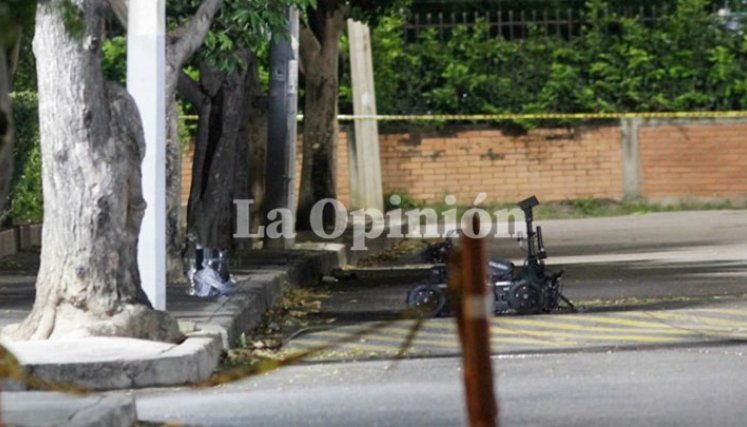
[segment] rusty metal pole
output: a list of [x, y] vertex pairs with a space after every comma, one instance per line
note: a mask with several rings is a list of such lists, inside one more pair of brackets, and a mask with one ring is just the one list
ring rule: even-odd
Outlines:
[[461, 303], [463, 293], [462, 278], [462, 252], [461, 247], [457, 246], [451, 250], [447, 260], [448, 266], [447, 288], [448, 294], [448, 301], [451, 307], [457, 325], [461, 348], [465, 348], [463, 339], [464, 335], [463, 328], [464, 326]]
[[[489, 427], [497, 426], [498, 409], [494, 392], [493, 373], [490, 355], [491, 351], [490, 345], [489, 320], [492, 315], [492, 294], [487, 287], [487, 261], [484, 238], [472, 238], [463, 233], [462, 240], [462, 250], [460, 255], [462, 296], [461, 300], [460, 327], [462, 346], [464, 378], [469, 422], [471, 427]], [[475, 235], [479, 234], [479, 216], [475, 215], [472, 224]]]

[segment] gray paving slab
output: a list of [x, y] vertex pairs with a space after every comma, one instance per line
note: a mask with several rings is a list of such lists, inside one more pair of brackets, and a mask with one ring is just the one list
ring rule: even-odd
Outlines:
[[137, 413], [133, 396], [100, 394], [83, 396], [50, 392], [2, 392], [0, 396], [0, 405], [2, 409], [0, 424], [7, 426], [32, 426], [37, 427], [50, 426], [131, 427], [137, 420]]

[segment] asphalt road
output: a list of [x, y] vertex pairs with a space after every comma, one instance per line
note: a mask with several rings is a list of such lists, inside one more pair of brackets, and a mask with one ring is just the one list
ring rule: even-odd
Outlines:
[[[708, 300], [724, 296], [738, 298], [747, 296], [747, 210], [658, 213], [622, 217], [536, 221], [543, 229], [545, 245], [549, 256], [545, 263], [550, 271], [564, 270], [564, 294], [573, 300], [593, 304], [592, 310], [614, 310], [696, 305], [707, 304]], [[341, 322], [395, 318], [404, 307], [404, 296], [413, 284], [388, 276], [384, 279], [369, 278], [330, 286], [334, 294], [325, 304], [325, 315]], [[525, 254], [514, 239], [502, 238], [489, 240], [489, 256], [493, 259], [508, 259], [520, 266]]]
[[[537, 221], [536, 225], [541, 225], [548, 254], [547, 265], [556, 269], [565, 269], [565, 289], [568, 296], [575, 299], [598, 299], [732, 295], [747, 294], [747, 210], [709, 211], [658, 213], [620, 217], [562, 220]], [[489, 253], [496, 258], [511, 258], [518, 262], [523, 255], [516, 248], [516, 243], [507, 239], [492, 240]]]
[[[655, 214], [629, 217], [537, 222], [543, 226], [549, 267], [566, 269], [565, 293], [573, 300], [603, 300], [586, 313], [572, 316], [514, 316], [509, 319], [493, 319], [493, 333], [504, 340], [573, 341], [575, 345], [548, 352], [531, 347], [507, 354], [498, 349], [494, 358], [499, 395], [502, 425], [613, 426], [648, 425], [746, 425], [747, 421], [747, 362], [747, 313], [742, 308], [747, 290], [747, 211], [714, 211]], [[206, 390], [177, 389], [137, 391], [139, 419], [205, 425], [317, 426], [464, 426], [465, 418], [459, 359], [453, 351], [394, 363], [390, 360], [312, 363], [286, 368], [270, 374]], [[411, 284], [375, 280], [334, 283], [318, 320], [334, 322], [323, 331], [329, 338], [344, 336], [351, 327], [367, 322], [396, 318], [404, 306], [404, 295]], [[451, 319], [436, 319], [424, 327], [425, 338], [434, 341], [454, 340]], [[521, 253], [513, 241], [497, 240], [490, 245], [491, 257], [521, 259]], [[598, 346], [610, 337], [644, 342], [652, 336], [673, 338], [676, 342], [655, 341], [652, 345]], [[404, 334], [381, 341], [367, 337], [353, 344], [364, 346], [387, 344], [396, 349]], [[707, 335], [714, 332], [724, 334], [721, 340], [708, 341]], [[677, 341], [682, 335], [695, 332], [687, 341]], [[288, 345], [310, 338], [301, 334]], [[725, 300], [736, 306], [723, 308]]]
[[[494, 358], [501, 426], [618, 426], [645, 425], [668, 426], [744, 426], [747, 419], [746, 346], [736, 346], [628, 352], [559, 354]], [[188, 425], [239, 426], [465, 426], [465, 410], [459, 358], [433, 358], [402, 361], [395, 365], [388, 361], [323, 364], [291, 367], [263, 376], [208, 390], [137, 391], [137, 408], [141, 421], [177, 421]]]

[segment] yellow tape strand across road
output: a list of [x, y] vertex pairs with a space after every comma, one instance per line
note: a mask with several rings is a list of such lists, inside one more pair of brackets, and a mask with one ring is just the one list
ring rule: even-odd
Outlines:
[[[747, 111], [694, 111], [690, 112], [624, 112], [602, 113], [527, 113], [513, 114], [509, 113], [503, 114], [445, 114], [411, 115], [337, 115], [338, 121], [372, 120], [381, 121], [498, 121], [525, 120], [576, 120], [633, 118], [656, 119], [687, 118], [747, 118]], [[193, 121], [200, 117], [194, 115], [185, 115], [183, 119]], [[297, 115], [298, 121], [303, 120], [303, 115]]]

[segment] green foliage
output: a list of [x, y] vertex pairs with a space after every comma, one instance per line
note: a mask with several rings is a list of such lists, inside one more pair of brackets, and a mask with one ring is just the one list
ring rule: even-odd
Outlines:
[[71, 0], [63, 0], [59, 3], [61, 8], [62, 20], [68, 35], [75, 40], [81, 40], [86, 31], [85, 24], [83, 15], [83, 11], [78, 8]]
[[[388, 193], [384, 196], [385, 210], [388, 211], [400, 208], [406, 210], [411, 209], [415, 209], [423, 207], [423, 205], [414, 199], [405, 191], [393, 191], [395, 192]], [[392, 199], [393, 195], [395, 199], [399, 196], [399, 204], [392, 204]]]
[[8, 218], [15, 223], [38, 223], [42, 221], [43, 209], [41, 175], [41, 156], [36, 93], [30, 92], [13, 93], [12, 99], [16, 141], [14, 148], [14, 156], [15, 162], [9, 198], [9, 206], [7, 212], [0, 213], [0, 220]]
[[109, 80], [118, 82], [123, 85], [126, 84], [126, 77], [127, 71], [126, 67], [127, 55], [127, 39], [123, 36], [116, 36], [104, 41], [102, 45], [102, 70], [105, 78]]
[[[447, 41], [440, 41], [435, 31], [420, 31], [416, 43], [404, 43], [402, 18], [384, 18], [372, 32], [378, 111], [383, 114], [451, 114], [573, 112], [623, 112], [721, 110], [741, 109], [747, 106], [747, 36], [741, 32], [729, 30], [719, 18], [710, 12], [708, 0], [679, 0], [671, 14], [654, 26], [604, 12], [607, 3], [602, 0], [589, 0], [584, 11], [586, 25], [581, 36], [570, 40], [548, 37], [535, 29], [527, 39], [511, 40], [489, 37], [487, 25], [482, 21], [471, 27], [457, 26]], [[349, 107], [348, 89], [342, 89], [341, 110]], [[349, 85], [349, 77], [342, 76], [342, 85]], [[533, 125], [524, 121], [524, 127]]]
[[[304, 10], [307, 6], [315, 4], [315, 0], [291, 0], [269, 1], [233, 0], [225, 0], [217, 14], [203, 45], [194, 59], [193, 64], [206, 62], [212, 67], [226, 71], [232, 71], [237, 66], [242, 67], [246, 66], [240, 58], [239, 51], [243, 49], [249, 49], [256, 53], [267, 45], [271, 34], [287, 37], [287, 30], [285, 26], [285, 9], [289, 6]], [[169, 27], [173, 29], [191, 17], [197, 9], [202, 0], [168, 0], [167, 5], [167, 15], [169, 19]]]
[[357, 21], [363, 22], [371, 26], [376, 26], [380, 20], [395, 13], [403, 13], [409, 9], [413, 2], [412, 0], [350, 0], [346, 1], [341, 1], [349, 6], [349, 17]]

